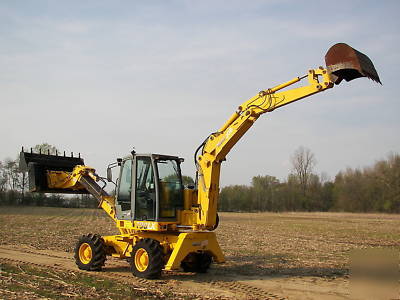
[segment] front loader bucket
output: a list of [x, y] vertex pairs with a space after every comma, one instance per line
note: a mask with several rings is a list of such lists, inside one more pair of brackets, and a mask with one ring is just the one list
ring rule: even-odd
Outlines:
[[63, 171], [70, 172], [78, 165], [84, 165], [83, 159], [79, 157], [72, 157], [63, 156], [20, 151], [20, 158], [19, 167], [21, 171], [27, 171], [29, 180], [29, 191], [33, 192], [54, 193], [85, 193], [85, 191], [65, 190], [62, 191], [54, 189], [50, 189], [48, 186], [47, 175], [47, 171]]
[[377, 72], [371, 60], [364, 54], [344, 43], [338, 43], [331, 47], [328, 51], [325, 56], [325, 60], [327, 68], [331, 75], [333, 81], [338, 84], [344, 79], [347, 81], [362, 77], [366, 77], [371, 79], [381, 84], [382, 84], [379, 77]]

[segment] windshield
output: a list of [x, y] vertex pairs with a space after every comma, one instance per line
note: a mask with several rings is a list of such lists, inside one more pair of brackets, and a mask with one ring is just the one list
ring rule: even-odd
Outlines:
[[160, 159], [156, 161], [158, 172], [159, 182], [160, 194], [159, 192], [160, 200], [160, 217], [164, 217], [167, 218], [176, 216], [176, 208], [183, 207], [183, 190], [179, 166], [176, 160], [164, 160]]

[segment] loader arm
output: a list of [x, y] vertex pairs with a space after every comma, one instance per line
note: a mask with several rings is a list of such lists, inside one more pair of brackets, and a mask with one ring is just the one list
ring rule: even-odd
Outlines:
[[[203, 144], [201, 154], [196, 157], [198, 188], [198, 203], [199, 207], [198, 222], [199, 227], [203, 229], [212, 229], [216, 223], [217, 204], [219, 192], [220, 167], [229, 152], [262, 114], [269, 112], [286, 105], [315, 94], [326, 90], [334, 86], [326, 69], [320, 68], [308, 71], [308, 74], [302, 77], [297, 77], [287, 82], [274, 87], [260, 92], [256, 95], [239, 106], [238, 109], [218, 131], [211, 134]], [[280, 90], [291, 86], [305, 78], [309, 79], [307, 85], [278, 92]]]
[[87, 166], [81, 165], [76, 165], [72, 171], [73, 172], [59, 171], [47, 171], [47, 185], [49, 189], [66, 190], [64, 189], [81, 190], [85, 190], [95, 197], [99, 202], [99, 206], [116, 222], [115, 211], [115, 201], [113, 196], [109, 196], [97, 182], [102, 179], [95, 173], [95, 169]]
[[[89, 193], [95, 197], [99, 202], [99, 206], [116, 222], [115, 211], [115, 200], [113, 196], [108, 195], [104, 188], [106, 184], [102, 178], [96, 174], [95, 169], [84, 165], [84, 160], [80, 157], [74, 157], [72, 152], [70, 157], [65, 155], [52, 154], [48, 153], [34, 153], [31, 148], [31, 152], [25, 152], [23, 147], [21, 150], [19, 162], [19, 169], [24, 172], [28, 172], [29, 182], [29, 192], [54, 193], [63, 193], [82, 194]], [[102, 180], [104, 183], [103, 188], [97, 183]]]

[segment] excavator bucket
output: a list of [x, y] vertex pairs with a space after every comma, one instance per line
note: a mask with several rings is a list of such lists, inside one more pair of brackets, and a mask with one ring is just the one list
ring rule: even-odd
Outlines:
[[379, 77], [377, 72], [371, 60], [364, 54], [344, 43], [338, 43], [331, 47], [328, 51], [325, 56], [325, 60], [327, 68], [331, 75], [333, 81], [338, 84], [344, 79], [347, 81], [362, 77], [366, 77], [371, 79], [376, 82], [382, 84]]
[[[49, 188], [47, 182], [47, 171], [63, 171], [70, 172], [78, 165], [84, 165], [83, 159], [79, 157], [74, 157], [71, 152], [71, 157], [65, 156], [55, 155], [29, 152], [25, 152], [22, 150], [20, 154], [19, 169], [22, 171], [27, 171], [29, 180], [29, 191], [33, 192], [54, 193], [60, 193], [60, 190], [54, 190]], [[67, 190], [63, 190], [62, 193], [82, 193], [82, 191]]]

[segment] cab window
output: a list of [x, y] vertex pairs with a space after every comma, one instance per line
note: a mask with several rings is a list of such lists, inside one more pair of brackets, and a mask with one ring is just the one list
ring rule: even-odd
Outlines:
[[150, 157], [137, 157], [136, 178], [135, 220], [155, 220], [155, 211], [156, 193], [154, 179], [154, 174], [152, 165]]
[[183, 190], [179, 168], [177, 161], [173, 160], [163, 160], [159, 159], [156, 162], [159, 178], [159, 196], [160, 218], [170, 218], [176, 216], [176, 209], [183, 206]]
[[121, 207], [121, 210], [125, 211], [131, 209], [131, 204], [132, 176], [132, 161], [133, 160], [129, 159], [124, 161], [122, 168], [121, 175], [119, 181], [118, 199], [118, 203]]

